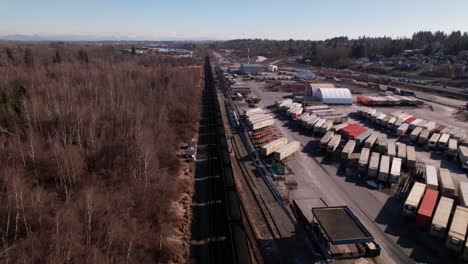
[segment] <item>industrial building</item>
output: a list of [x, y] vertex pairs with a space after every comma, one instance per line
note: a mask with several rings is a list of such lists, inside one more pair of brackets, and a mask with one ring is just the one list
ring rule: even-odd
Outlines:
[[239, 69], [242, 74], [257, 74], [265, 71], [265, 67], [263, 65], [255, 64], [241, 64], [240, 69]]
[[317, 89], [319, 90], [315, 91], [314, 96], [324, 103], [327, 104], [352, 104], [352, 95], [349, 89], [347, 88], [319, 88]]

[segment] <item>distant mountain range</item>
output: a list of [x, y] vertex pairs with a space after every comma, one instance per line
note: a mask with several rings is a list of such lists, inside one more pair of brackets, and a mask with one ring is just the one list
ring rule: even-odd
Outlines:
[[82, 35], [56, 35], [52, 36], [42, 35], [32, 35], [16, 34], [10, 35], [0, 36], [0, 41], [27, 41], [31, 42], [40, 41], [186, 41], [207, 42], [216, 41], [214, 40], [209, 40], [201, 38], [190, 39], [180, 38], [170, 38], [163, 40], [156, 40], [142, 39], [130, 37], [120, 36], [104, 36]]

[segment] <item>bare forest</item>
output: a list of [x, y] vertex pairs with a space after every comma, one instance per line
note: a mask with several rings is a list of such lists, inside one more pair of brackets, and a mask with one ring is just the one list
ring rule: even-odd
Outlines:
[[4, 42], [0, 44], [0, 230], [1, 241], [0, 262], [7, 263], [159, 263], [182, 262], [184, 255], [181, 239], [184, 214], [183, 201], [189, 198], [193, 181], [180, 172], [182, 163], [176, 153], [182, 143], [193, 137], [199, 118], [201, 99], [201, 60], [168, 58], [155, 55], [141, 55], [121, 54], [121, 47], [56, 43], [21, 44]]

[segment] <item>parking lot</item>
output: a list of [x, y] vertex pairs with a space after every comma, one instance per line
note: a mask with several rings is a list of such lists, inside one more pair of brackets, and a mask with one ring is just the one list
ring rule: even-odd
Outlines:
[[[407, 255], [418, 262], [433, 262], [442, 261], [448, 254], [444, 248], [442, 243], [428, 236], [426, 232], [414, 232], [415, 227], [413, 223], [409, 223], [401, 216], [402, 200], [393, 196], [394, 189], [388, 188], [381, 190], [372, 189], [361, 183], [356, 175], [350, 175], [338, 160], [325, 159], [318, 151], [318, 142], [320, 138], [311, 136], [289, 119], [276, 112], [273, 106], [276, 101], [291, 96], [291, 93], [281, 92], [272, 92], [267, 87], [268, 83], [255, 81], [242, 81], [239, 77], [237, 84], [251, 87], [254, 96], [261, 99], [259, 106], [270, 110], [275, 116], [275, 127], [290, 141], [296, 140], [301, 143], [302, 151], [287, 159], [287, 167], [286, 178], [293, 179], [298, 182], [298, 189], [290, 192], [283, 188], [284, 192], [292, 199], [299, 199], [322, 198], [329, 206], [336, 205], [348, 205], [372, 233], [384, 249], [378, 262], [393, 262], [400, 263], [408, 261]], [[409, 114], [429, 120], [433, 120], [447, 125], [468, 128], [468, 124], [455, 119], [453, 115], [457, 110], [440, 104], [427, 103], [421, 107], [378, 107], [379, 111], [386, 113], [402, 110]], [[424, 147], [416, 146], [418, 162], [425, 163], [449, 169], [452, 173], [454, 181], [466, 180], [466, 174], [455, 161], [449, 160], [440, 153], [428, 151]], [[386, 137], [389, 142], [402, 142], [403, 140], [360, 119], [353, 114], [359, 109], [360, 105], [330, 106], [338, 111], [348, 115], [350, 122], [358, 122], [377, 133], [379, 137]], [[247, 110], [249, 108], [246, 104], [240, 101], [238, 105]], [[369, 89], [362, 88], [363, 92]]]

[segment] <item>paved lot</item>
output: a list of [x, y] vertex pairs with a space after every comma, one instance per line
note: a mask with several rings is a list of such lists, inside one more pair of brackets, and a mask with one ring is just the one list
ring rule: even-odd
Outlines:
[[[412, 261], [436, 263], [443, 260], [447, 253], [443, 248], [441, 243], [427, 236], [427, 232], [413, 232], [414, 226], [401, 217], [401, 210], [402, 202], [392, 196], [390, 191], [382, 191], [372, 190], [358, 183], [355, 175], [346, 175], [345, 170], [339, 167], [339, 163], [323, 159], [317, 152], [319, 138], [315, 138], [308, 135], [302, 130], [291, 122], [280, 115], [276, 115], [276, 126], [281, 133], [290, 140], [300, 141], [303, 148], [302, 152], [296, 154], [287, 161], [288, 168], [287, 175], [298, 182], [299, 188], [291, 193], [290, 198], [295, 199], [322, 198], [329, 205], [349, 205], [356, 214], [380, 243], [383, 249], [382, 255], [377, 261], [381, 263], [403, 263]], [[418, 160], [439, 166], [448, 167], [452, 172], [456, 181], [466, 179], [466, 174], [460, 170], [458, 165], [443, 158], [440, 154], [428, 152], [418, 147]], [[290, 93], [268, 92], [263, 89], [263, 83], [248, 80], [247, 85], [252, 88], [254, 95], [262, 99], [259, 106], [272, 109], [270, 106]], [[437, 120], [445, 120], [450, 113], [446, 111], [434, 111], [431, 115]], [[416, 115], [427, 116], [427, 109], [405, 108], [408, 113]], [[357, 110], [358, 106], [337, 106], [336, 109], [344, 113], [350, 113]], [[376, 133], [383, 137], [387, 137], [389, 141], [397, 141], [398, 139], [375, 128]], [[388, 113], [398, 110], [397, 108], [382, 108], [381, 111]], [[454, 125], [461, 126], [457, 121], [448, 120]], [[359, 122], [362, 120], [350, 120], [350, 122]], [[434, 109], [444, 106], [434, 105]], [[372, 129], [366, 122], [362, 123]], [[244, 103], [240, 103], [241, 106], [246, 107]], [[411, 256], [412, 260], [407, 257]]]

